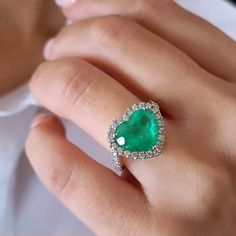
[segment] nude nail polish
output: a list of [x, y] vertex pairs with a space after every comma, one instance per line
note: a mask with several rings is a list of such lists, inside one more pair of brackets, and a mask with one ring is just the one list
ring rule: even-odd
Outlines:
[[44, 47], [43, 51], [43, 55], [46, 60], [49, 60], [51, 55], [51, 51], [53, 43], [53, 39], [49, 39], [51, 40], [48, 40]]
[[36, 116], [33, 121], [31, 125], [31, 129], [45, 122], [51, 118], [53, 116], [46, 114], [42, 113], [37, 115]]
[[76, 1], [77, 0], [55, 0], [55, 2], [58, 6], [63, 7], [69, 7], [73, 5]]

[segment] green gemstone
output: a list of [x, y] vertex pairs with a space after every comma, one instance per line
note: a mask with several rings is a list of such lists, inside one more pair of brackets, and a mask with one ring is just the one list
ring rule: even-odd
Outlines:
[[152, 149], [155, 145], [157, 145], [158, 140], [158, 136], [159, 130], [157, 118], [155, 114], [152, 111], [148, 110], [140, 109], [132, 113], [129, 120], [123, 122], [117, 127], [116, 132], [116, 141], [118, 145], [126, 150], [133, 151], [148, 151]]

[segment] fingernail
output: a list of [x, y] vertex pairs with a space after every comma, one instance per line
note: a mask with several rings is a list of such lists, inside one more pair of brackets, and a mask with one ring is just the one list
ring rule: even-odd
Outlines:
[[49, 39], [51, 40], [48, 40], [44, 47], [43, 54], [44, 58], [47, 60], [49, 60], [50, 59], [51, 51], [54, 39]]
[[31, 127], [31, 129], [41, 124], [42, 124], [51, 118], [53, 116], [43, 113], [36, 115], [32, 122]]
[[55, 0], [55, 3], [60, 7], [69, 7], [73, 5], [76, 1], [77, 0]]
[[68, 20], [70, 19], [66, 20], [66, 21], [65, 25], [68, 26], [72, 24], [73, 23], [72, 20]]

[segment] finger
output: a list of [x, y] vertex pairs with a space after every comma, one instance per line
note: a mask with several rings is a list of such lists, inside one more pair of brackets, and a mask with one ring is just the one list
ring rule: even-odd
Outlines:
[[74, 21], [100, 16], [113, 15], [121, 15], [131, 17], [148, 29], [159, 35], [173, 44], [185, 52], [205, 69], [218, 76], [227, 80], [236, 82], [235, 78], [236, 66], [236, 62], [234, 56], [236, 53], [236, 47], [235, 42], [210, 24], [179, 6], [174, 1], [166, 0], [157, 1], [155, 0], [148, 1], [140, 0], [117, 0], [111, 1], [101, 0], [80, 0], [82, 1], [77, 1], [70, 7], [64, 8], [63, 11], [68, 18]]
[[[212, 100], [212, 95], [208, 90], [209, 85], [217, 82], [220, 89], [222, 86], [222, 81], [216, 82], [212, 80], [211, 75], [205, 72], [183, 53], [157, 36], [151, 33], [141, 26], [132, 20], [123, 17], [111, 16], [79, 22], [70, 27], [65, 28], [47, 47], [47, 57], [51, 59], [74, 56], [79, 56], [84, 58], [102, 69], [127, 86], [133, 91], [135, 91], [150, 99], [158, 101], [166, 114], [171, 117], [194, 116], [203, 112], [209, 111], [209, 104]], [[190, 102], [192, 110], [189, 109], [189, 105], [186, 101]], [[204, 102], [201, 100], [204, 96]]]
[[[34, 75], [30, 83], [30, 87], [33, 94], [40, 103], [57, 114], [71, 120], [80, 126], [99, 142], [104, 146], [108, 147], [106, 140], [106, 134], [110, 125], [113, 120], [121, 115], [127, 107], [139, 101], [139, 99], [120, 84], [98, 69], [86, 62], [78, 58], [72, 58], [70, 59], [66, 59], [48, 62], [41, 65]], [[50, 96], [45, 96], [45, 94], [50, 94]]]
[[[126, 88], [106, 74], [90, 64], [78, 58], [70, 58], [54, 61], [50, 61], [42, 64], [33, 77], [30, 83], [31, 91], [36, 98], [42, 105], [59, 115], [74, 122], [104, 147], [108, 148], [107, 133], [109, 127], [113, 120], [121, 117], [127, 108], [140, 100]], [[176, 163], [181, 157], [184, 161], [182, 153], [180, 155], [178, 150], [183, 146], [180, 141], [184, 135], [178, 136], [179, 131], [183, 129], [183, 126], [179, 120], [170, 120], [165, 117], [165, 124], [167, 132], [166, 137], [166, 143], [159, 158], [154, 158], [147, 160], [135, 160], [125, 159], [125, 165], [145, 189], [149, 189], [150, 183], [155, 180], [157, 170], [161, 169], [165, 162], [164, 160], [168, 160], [167, 163]]]
[[38, 176], [50, 191], [66, 205], [72, 212], [92, 229], [98, 235], [119, 235], [122, 231], [122, 235], [127, 235], [131, 232], [135, 235], [137, 233], [126, 227], [129, 221], [133, 226], [138, 225], [132, 229], [143, 227], [149, 227], [143, 223], [141, 224], [142, 217], [149, 217], [146, 200], [142, 194], [134, 187], [116, 175], [106, 168], [91, 159], [84, 153], [65, 139], [64, 132], [62, 125], [56, 118], [43, 115], [39, 115], [36, 119], [27, 141], [26, 148], [27, 154]]
[[[107, 135], [108, 129], [112, 121], [117, 118], [122, 116], [127, 107], [139, 101], [139, 99], [123, 86], [100, 70], [86, 62], [78, 58], [74, 58], [48, 62], [41, 65], [31, 80], [30, 85], [32, 93], [41, 104], [57, 114], [74, 122], [101, 144], [108, 149]], [[135, 177], [140, 176], [141, 169], [139, 170], [134, 166], [138, 164], [131, 161], [126, 161], [126, 165], [129, 169], [133, 169], [131, 172]], [[45, 96], [45, 94], [50, 94], [50, 96]]]

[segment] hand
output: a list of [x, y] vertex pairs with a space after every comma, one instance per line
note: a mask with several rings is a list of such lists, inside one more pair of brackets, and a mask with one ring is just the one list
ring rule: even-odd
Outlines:
[[[143, 160], [124, 160], [128, 171], [121, 177], [91, 159], [77, 147], [66, 140], [64, 130], [58, 119], [41, 115], [37, 117], [27, 140], [26, 150], [33, 167], [44, 184], [79, 218], [84, 221], [97, 235], [235, 235], [236, 205], [235, 177], [236, 163], [236, 148], [235, 144], [236, 134], [236, 81], [235, 76], [236, 64], [234, 58], [236, 47], [234, 42], [209, 24], [187, 12], [171, 1], [125, 1], [109, 1], [83, 0], [63, 11], [77, 22], [62, 30], [60, 34], [48, 44], [45, 53], [48, 61], [41, 65], [34, 75], [30, 85], [33, 94], [44, 106], [59, 115], [75, 123], [82, 128], [96, 140], [107, 148], [106, 132], [113, 119], [121, 116], [127, 107], [140, 100], [153, 100], [159, 104], [164, 115], [167, 129], [166, 142], [163, 152], [158, 158]], [[116, 13], [122, 16], [108, 16]]]
[[21, 3], [21, 7], [19, 10], [19, 2], [15, 0], [9, 1], [0, 1], [0, 8], [1, 23], [0, 30], [0, 69], [1, 73], [0, 84], [0, 96], [9, 92], [29, 80], [33, 72], [43, 60], [42, 53], [42, 49], [45, 42], [49, 35], [53, 35], [61, 29], [61, 27], [64, 23], [62, 15], [56, 7], [51, 1], [39, 0], [25, 0]]

